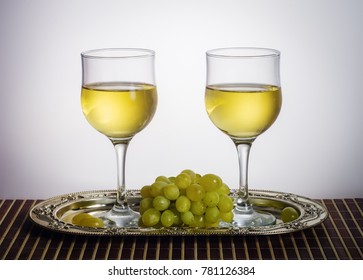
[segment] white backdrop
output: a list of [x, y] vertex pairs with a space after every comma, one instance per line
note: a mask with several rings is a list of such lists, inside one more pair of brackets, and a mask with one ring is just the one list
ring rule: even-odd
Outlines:
[[181, 1], [163, 0], [116, 0], [112, 1], [72, 0], [55, 1], [43, 0], [0, 0], [0, 198], [45, 198], [76, 191], [114, 188], [116, 181], [116, 162], [112, 145], [105, 137], [94, 130], [83, 117], [80, 106], [80, 91], [81, 75], [80, 52], [88, 49], [108, 47], [136, 47], [149, 48], [156, 51], [156, 74], [159, 98], [157, 113], [147, 128], [134, 137], [128, 149], [126, 179], [129, 188], [136, 189], [152, 182], [157, 175], [175, 175], [183, 169], [190, 168], [202, 174], [217, 173], [231, 188], [236, 188], [238, 180], [238, 161], [233, 143], [210, 122], [204, 109], [205, 63], [205, 51], [212, 48], [234, 46], [251, 46], [275, 48], [281, 50], [281, 72], [283, 95], [283, 108], [275, 124], [255, 141], [250, 156], [250, 188], [291, 192], [314, 198], [363, 197], [363, 113], [362, 109], [363, 97], [362, 83], [363, 77], [363, 2], [351, 0], [342, 1], [314, 0], [295, 1], [281, 0], [250, 1], [236, 0], [185, 0]]

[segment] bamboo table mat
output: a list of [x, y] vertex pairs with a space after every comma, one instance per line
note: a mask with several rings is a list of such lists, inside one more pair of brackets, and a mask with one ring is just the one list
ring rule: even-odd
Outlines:
[[350, 199], [322, 199], [317, 201], [326, 206], [329, 212], [328, 219], [315, 227], [296, 232], [279, 235], [257, 236], [174, 236], [167, 237], [147, 236], [130, 237], [126, 236], [105, 237], [81, 236], [63, 234], [44, 229], [33, 223], [28, 217], [29, 210], [40, 201], [34, 200], [0, 200], [0, 260], [54, 260], [59, 259], [84, 260], [103, 259], [152, 260], [158, 259], [169, 260], [173, 259], [180, 260], [237, 260], [241, 259], [250, 260], [269, 260], [273, 259], [286, 260], [294, 260], [298, 259], [307, 260], [330, 260], [345, 259], [363, 260], [363, 198], [352, 198]]

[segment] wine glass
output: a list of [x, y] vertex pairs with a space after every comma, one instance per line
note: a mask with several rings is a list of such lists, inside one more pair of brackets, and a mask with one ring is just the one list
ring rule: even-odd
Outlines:
[[224, 48], [207, 51], [207, 83], [205, 95], [205, 104], [208, 115], [213, 124], [232, 139], [237, 149], [239, 161], [239, 185], [234, 213], [233, 226], [239, 227], [256, 226], [264, 226], [273, 224], [277, 221], [271, 213], [254, 210], [249, 200], [248, 185], [248, 162], [250, 149], [254, 140], [271, 126], [277, 118], [281, 108], [282, 100], [279, 69], [280, 52], [272, 49], [260, 48], [234, 47], [236, 48]]
[[125, 185], [125, 165], [126, 153], [130, 140], [139, 132], [146, 127], [153, 117], [157, 106], [157, 93], [154, 74], [154, 51], [145, 49], [125, 48], [110, 48], [86, 51], [81, 53], [82, 63], [82, 81], [81, 104], [83, 113], [89, 123], [98, 131], [110, 139], [116, 151], [117, 167], [117, 191], [116, 202], [110, 211], [100, 214], [106, 226], [130, 227], [137, 226], [140, 215], [129, 207], [127, 200], [127, 193]]

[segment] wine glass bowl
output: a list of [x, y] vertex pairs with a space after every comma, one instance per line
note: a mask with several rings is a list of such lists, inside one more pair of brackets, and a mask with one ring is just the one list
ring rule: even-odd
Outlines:
[[207, 51], [207, 82], [205, 94], [205, 104], [207, 113], [210, 119], [215, 126], [230, 137], [236, 146], [239, 160], [239, 171], [240, 177], [237, 200], [234, 210], [234, 218], [233, 225], [238, 227], [251, 226], [261, 226], [273, 224], [276, 219], [272, 214], [259, 212], [254, 210], [248, 199], [248, 161], [250, 149], [254, 140], [274, 123], [280, 112], [282, 102], [279, 69], [280, 52], [272, 49], [258, 48], [225, 48]]
[[103, 83], [87, 84], [82, 87], [82, 95], [81, 100], [83, 113], [89, 123], [98, 131], [111, 139], [127, 139], [132, 137], [143, 129], [151, 120], [156, 109], [156, 103], [157, 95], [155, 86], [138, 83], [112, 82], [105, 82]]
[[117, 195], [115, 204], [111, 210], [99, 216], [106, 226], [130, 227], [137, 226], [140, 215], [128, 206], [125, 182], [125, 164], [127, 147], [132, 138], [139, 132], [146, 127], [153, 117], [157, 106], [157, 94], [154, 71], [154, 51], [143, 49], [115, 48], [113, 49], [102, 49], [86, 51], [81, 54], [82, 62], [82, 79], [81, 102], [83, 114], [91, 126], [111, 140], [116, 152], [117, 166]]
[[253, 139], [268, 129], [276, 119], [279, 113], [281, 104], [281, 95], [279, 87], [267, 85], [249, 84], [220, 84], [208, 86], [206, 90], [206, 106], [209, 117], [215, 126], [234, 139]]

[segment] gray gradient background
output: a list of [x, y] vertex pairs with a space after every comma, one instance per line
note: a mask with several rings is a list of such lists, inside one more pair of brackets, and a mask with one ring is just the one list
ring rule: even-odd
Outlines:
[[133, 139], [129, 147], [127, 159], [127, 183], [130, 188], [139, 188], [161, 174], [171, 176], [188, 167], [202, 174], [211, 172], [218, 174], [234, 189], [238, 181], [237, 155], [233, 143], [210, 123], [204, 108], [205, 64], [205, 51], [211, 48], [233, 46], [255, 46], [276, 48], [282, 52], [281, 71], [283, 94], [283, 108], [277, 121], [270, 129], [256, 140], [251, 150], [250, 173], [250, 188], [291, 192], [314, 198], [363, 197], [363, 113], [362, 109], [363, 97], [363, 1], [332, 1], [313, 0], [295, 1], [248, 1], [234, 0], [212, 1], [172, 1], [168, 0], [98, 1], [0, 0], [0, 198], [44, 198], [76, 191], [114, 188], [116, 180], [115, 156], [111, 143], [88, 124], [81, 113], [80, 100], [81, 67], [80, 52], [89, 49], [107, 47], [137, 47], [150, 48], [156, 51], [156, 73], [159, 95], [158, 110], [151, 124]]

